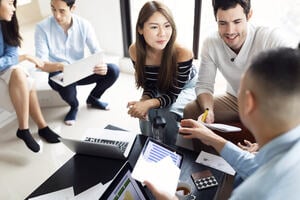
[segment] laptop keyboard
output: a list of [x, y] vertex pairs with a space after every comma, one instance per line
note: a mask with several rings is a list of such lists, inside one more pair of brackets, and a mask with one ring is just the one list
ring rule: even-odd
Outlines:
[[129, 143], [130, 142], [120, 141], [110, 140], [97, 138], [87, 137], [86, 137], [84, 141], [95, 143], [104, 144], [110, 145], [114, 145], [118, 147], [121, 151], [123, 153], [124, 153]]

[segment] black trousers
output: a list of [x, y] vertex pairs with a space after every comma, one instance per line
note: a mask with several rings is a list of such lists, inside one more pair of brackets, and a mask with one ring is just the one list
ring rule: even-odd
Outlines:
[[108, 70], [106, 75], [102, 75], [94, 74], [80, 80], [72, 84], [65, 87], [63, 87], [60, 85], [51, 80], [50, 77], [55, 75], [55, 73], [50, 73], [49, 76], [48, 83], [53, 90], [57, 91], [64, 101], [73, 108], [77, 108], [79, 104], [77, 97], [77, 91], [76, 87], [79, 85], [87, 85], [91, 84], [96, 83], [96, 86], [91, 90], [90, 95], [96, 98], [100, 98], [105, 91], [114, 84], [114, 83], [117, 79], [119, 75], [119, 69], [118, 65], [107, 63]]

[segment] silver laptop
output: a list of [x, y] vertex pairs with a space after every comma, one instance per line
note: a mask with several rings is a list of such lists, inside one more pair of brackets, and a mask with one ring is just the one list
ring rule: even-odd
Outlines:
[[98, 64], [103, 62], [103, 52], [98, 52], [80, 60], [68, 65], [65, 65], [64, 68], [63, 72], [51, 77], [51, 81], [52, 80], [60, 85], [64, 87], [84, 78], [93, 74], [93, 68]]
[[105, 129], [89, 129], [86, 135], [83, 140], [78, 140], [66, 138], [60, 138], [61, 142], [66, 145], [69, 149], [75, 153], [79, 154], [96, 156], [109, 158], [116, 159], [125, 159], [127, 158], [134, 143], [136, 137], [136, 133], [124, 131], [111, 130]]

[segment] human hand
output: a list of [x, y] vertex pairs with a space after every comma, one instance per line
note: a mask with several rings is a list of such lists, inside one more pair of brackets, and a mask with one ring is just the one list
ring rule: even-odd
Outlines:
[[146, 120], [147, 118], [148, 111], [149, 109], [145, 101], [130, 101], [132, 102], [128, 102], [127, 106], [128, 110], [128, 114], [132, 117], [138, 118], [141, 119]]
[[199, 122], [192, 119], [182, 119], [180, 123], [181, 127], [179, 129], [179, 134], [180, 132], [183, 136], [184, 137], [190, 139], [195, 138], [200, 140], [205, 139], [206, 136], [207, 138], [207, 135], [214, 134], [213, 132], [202, 124], [202, 122]]
[[244, 145], [239, 142], [238, 143], [237, 145], [242, 149], [251, 153], [256, 153], [259, 149], [259, 145], [256, 143], [251, 143], [250, 141], [246, 140], [244, 140], [244, 144], [246, 145]]
[[107, 65], [103, 63], [104, 64], [99, 64], [95, 66], [93, 71], [95, 74], [102, 75], [106, 75], [107, 73], [107, 69], [108, 71]]
[[45, 72], [50, 72], [63, 71], [64, 67], [67, 64], [63, 62], [54, 63], [54, 62], [45, 61], [43, 66], [39, 67], [38, 65], [37, 68]]
[[227, 141], [223, 138], [204, 126], [204, 124], [194, 120], [190, 119], [183, 119], [185, 120], [181, 120], [180, 124], [181, 126], [179, 129], [179, 133], [181, 133], [182, 134], [184, 138], [189, 139], [195, 138], [201, 140], [204, 144], [212, 146], [219, 152], [221, 151]]
[[155, 198], [157, 200], [178, 200], [178, 199], [174, 194], [173, 196], [167, 193], [165, 193], [161, 191], [160, 191], [154, 186], [149, 182], [148, 181], [144, 181], [144, 183], [150, 191]]
[[214, 121], [214, 113], [212, 109], [209, 109], [204, 121], [202, 121], [202, 119], [205, 114], [205, 112], [200, 115], [197, 120], [200, 122], [209, 123], [213, 123]]
[[44, 66], [44, 62], [40, 59], [37, 57], [33, 56], [29, 54], [22, 54], [20, 55], [19, 56], [19, 62], [21, 62], [25, 60], [26, 60], [36, 65], [37, 68], [40, 68]]
[[35, 64], [37, 68], [43, 67], [44, 66], [44, 62], [40, 59], [34, 56], [30, 55], [26, 55], [27, 60], [30, 62], [31, 62]]

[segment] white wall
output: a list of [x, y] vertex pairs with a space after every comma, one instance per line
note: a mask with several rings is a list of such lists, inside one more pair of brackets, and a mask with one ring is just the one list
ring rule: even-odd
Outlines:
[[49, 16], [51, 13], [50, 4], [50, 0], [32, 0], [34, 1], [38, 1], [39, 6], [41, 15], [43, 18]]
[[22, 29], [22, 25], [32, 23], [37, 21], [41, 19], [41, 15], [38, 2], [37, 0], [34, 0], [30, 1], [26, 2], [28, 3], [22, 2], [19, 5], [19, 0], [18, 3], [17, 10], [16, 15], [17, 13], [18, 20]]
[[119, 0], [76, 0], [77, 7], [75, 13], [76, 13], [85, 18], [89, 20], [94, 26], [97, 35], [99, 40], [100, 46], [108, 53], [114, 55], [123, 56], [122, 28], [121, 21], [120, 9], [120, 5]]

